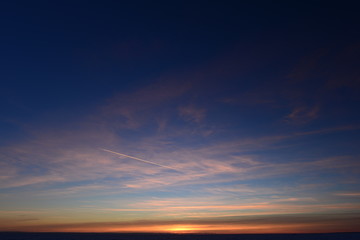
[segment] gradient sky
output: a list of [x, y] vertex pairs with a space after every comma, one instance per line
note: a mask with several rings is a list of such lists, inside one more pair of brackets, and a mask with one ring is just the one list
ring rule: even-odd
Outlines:
[[0, 80], [0, 231], [156, 232], [265, 233], [358, 231], [360, 227], [360, 78], [360, 48], [359, 15], [353, 1], [332, 3], [328, 1], [255, 1], [248, 3], [237, 1], [3, 1], [0, 5], [1, 36], [0, 41]]

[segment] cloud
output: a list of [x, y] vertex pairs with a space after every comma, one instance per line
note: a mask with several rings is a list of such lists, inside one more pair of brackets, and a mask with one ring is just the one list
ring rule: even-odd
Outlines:
[[[119, 94], [109, 99], [107, 104], [101, 108], [101, 112], [98, 121], [109, 127], [112, 126], [115, 128], [123, 128], [136, 129], [147, 123], [151, 120], [155, 118], [159, 119], [164, 112], [165, 111], [171, 111], [171, 107], [169, 110], [169, 102], [174, 102], [180, 98], [191, 89], [192, 85], [190, 81], [164, 80], [166, 81], [159, 81], [156, 83], [140, 89], [130, 94], [126, 93]], [[163, 122], [161, 119], [159, 123]]]
[[13, 214], [20, 215], [18, 214], [22, 215], [33, 214], [42, 213], [42, 211], [34, 211], [18, 210], [0, 210], [0, 212], [2, 215]]
[[201, 108], [196, 108], [195, 106], [191, 105], [187, 106], [183, 106], [179, 108], [179, 112], [180, 116], [184, 118], [187, 121], [198, 123], [201, 123], [205, 117], [206, 110]]
[[[223, 97], [221, 101], [233, 107], [238, 111], [240, 110], [245, 111], [250, 107], [253, 109], [265, 112], [270, 121], [278, 121], [298, 125], [309, 125], [315, 120], [323, 123], [330, 122], [339, 115], [344, 116], [348, 116], [352, 115], [352, 107], [354, 102], [358, 101], [359, 82], [359, 69], [353, 64], [358, 61], [359, 43], [341, 47], [337, 49], [318, 49], [304, 54], [292, 68], [291, 66], [283, 76], [268, 77], [272, 81], [260, 81], [255, 85], [248, 87], [246, 91], [238, 91], [233, 94], [229, 94]], [[348, 124], [348, 121], [344, 121], [340, 124]]]
[[[337, 182], [327, 182], [324, 188], [322, 175], [331, 176], [333, 181], [340, 181], [344, 176], [353, 174], [360, 169], [356, 156], [345, 156], [324, 157], [314, 154], [310, 157], [306, 155], [289, 156], [289, 149], [310, 136], [360, 129], [355, 125], [336, 125], [326, 128], [305, 130], [299, 127], [286, 131], [262, 132], [263, 128], [272, 130], [272, 121], [253, 135], [247, 133], [249, 125], [241, 117], [249, 113], [244, 106], [226, 109], [228, 113], [236, 115], [236, 128], [229, 127], [230, 123], [225, 116], [224, 121], [208, 120], [223, 111], [217, 111], [230, 103], [223, 103], [221, 90], [208, 88], [205, 96], [213, 101], [207, 105], [197, 104], [193, 93], [201, 89], [200, 79], [191, 84], [192, 78], [182, 81], [178, 79], [160, 81], [130, 93], [119, 93], [98, 106], [89, 116], [84, 116], [80, 121], [64, 126], [35, 127], [30, 129], [28, 138], [1, 147], [0, 178], [0, 187], [7, 195], [6, 202], [21, 201], [25, 195], [33, 200], [39, 197], [59, 201], [63, 199], [95, 198], [94, 217], [113, 213], [130, 214], [135, 217], [150, 216], [154, 219], [165, 218], [214, 218], [224, 216], [302, 213], [338, 211], [354, 211], [360, 206], [344, 201], [335, 205], [330, 198], [320, 204], [315, 200], [329, 191], [326, 187], [334, 186]], [[273, 97], [284, 89], [279, 85], [268, 89], [262, 86], [268, 93], [264, 95], [255, 88], [252, 103], [245, 101], [248, 96], [240, 95], [235, 100], [243, 98], [245, 106], [255, 107], [260, 103], [265, 106], [273, 105], [270, 111], [280, 108], [275, 118], [283, 118], [287, 110], [287, 121], [295, 123], [307, 123], [319, 118], [322, 105], [312, 102], [294, 100], [282, 102], [288, 93], [282, 93], [277, 97]], [[33, 229], [44, 231], [51, 229], [65, 231], [89, 229], [94, 223], [80, 225], [39, 225]], [[101, 223], [96, 229], [100, 231], [130, 231], [126, 223]], [[150, 164], [106, 153], [98, 148], [114, 149], [118, 152], [157, 164]], [[219, 221], [214, 225], [220, 232], [242, 231], [241, 224], [228, 228]], [[142, 197], [157, 195], [162, 196], [174, 195], [183, 196], [176, 199], [161, 198], [155, 201], [140, 201]], [[211, 225], [202, 220], [192, 223], [202, 229]], [[106, 198], [118, 203], [102, 205], [97, 199]], [[156, 165], [173, 167], [179, 172], [169, 171]], [[64, 223], [74, 216], [72, 212], [64, 215]], [[263, 227], [255, 225], [243, 231], [252, 231], [252, 227], [258, 231]], [[203, 196], [203, 199], [185, 198], [190, 195]], [[175, 228], [173, 225], [186, 225], [180, 220], [167, 228]], [[136, 223], [134, 229], [147, 229]], [[155, 221], [148, 225], [154, 227], [161, 223]], [[339, 193], [344, 198], [353, 196]], [[309, 181], [313, 184], [304, 187]], [[275, 93], [268, 91], [276, 88]], [[307, 152], [313, 152], [310, 146]], [[114, 219], [112, 214], [108, 219]], [[25, 226], [21, 229], [31, 229]]]
[[360, 192], [344, 192], [342, 193], [336, 193], [334, 194], [338, 196], [349, 197], [360, 197]]
[[[22, 231], [36, 231], [45, 232], [49, 231], [60, 232], [88, 232], [91, 228], [91, 232], [171, 232], [182, 231], [186, 229], [190, 232], [197, 233], [275, 233], [279, 232], [284, 233], [301, 233], [306, 232], [310, 233], [321, 232], [355, 232], [359, 226], [359, 218], [357, 213], [348, 213], [346, 214], [303, 214], [299, 215], [295, 214], [269, 215], [247, 216], [228, 217], [204, 219], [157, 220], [117, 222], [95, 222], [60, 224], [33, 224], [29, 226], [23, 225], [19, 225], [16, 227]], [[11, 227], [6, 227], [0, 230], [11, 230]]]
[[[302, 162], [273, 163], [265, 160], [260, 161], [258, 155], [243, 155], [247, 152], [270, 149], [284, 141], [304, 135], [325, 133], [335, 131], [348, 131], [348, 127], [321, 130], [296, 134], [246, 138], [238, 140], [217, 142], [200, 146], [189, 146], [181, 148], [171, 147], [158, 136], [151, 136], [140, 139], [135, 148], [128, 148], [126, 141], [109, 130], [88, 128], [82, 129], [76, 131], [62, 130], [38, 134], [34, 140], [2, 148], [4, 155], [2, 164], [8, 169], [1, 184], [1, 188], [7, 188], [45, 184], [70, 183], [85, 187], [103, 186], [104, 191], [112, 191], [116, 188], [120, 191], [154, 189], [169, 189], [173, 187], [190, 186], [199, 186], [203, 184], [213, 184], [255, 179], [264, 179], [276, 176], [284, 176], [309, 170], [309, 173], [317, 171], [335, 171], [348, 168], [355, 169], [359, 167], [354, 159], [347, 157], [328, 158]], [[150, 160], [155, 159], [159, 164], [176, 168], [183, 173], [168, 173], [161, 168], [153, 167], [124, 158], [119, 158], [105, 153], [97, 149], [105, 145], [114, 146], [127, 154], [135, 154]], [[115, 183], [112, 188], [104, 187], [109, 181]], [[77, 190], [72, 186], [68, 187], [70, 192]], [[96, 181], [96, 183], [89, 183], [85, 181]], [[58, 189], [60, 193], [67, 189]]]
[[302, 106], [298, 106], [291, 110], [293, 111], [285, 117], [286, 121], [298, 124], [304, 124], [309, 122], [317, 118], [318, 118], [319, 112], [320, 107], [317, 105], [312, 107]]
[[360, 129], [360, 125], [343, 125], [345, 126], [340, 126], [329, 128], [320, 129], [311, 131], [298, 132], [294, 134], [296, 135], [308, 135], [323, 134], [327, 134], [335, 132], [348, 131], [358, 130]]
[[288, 78], [295, 82], [309, 81], [316, 70], [318, 69], [322, 59], [328, 52], [327, 50], [323, 49], [319, 49], [313, 53], [305, 56], [303, 57], [288, 76]]

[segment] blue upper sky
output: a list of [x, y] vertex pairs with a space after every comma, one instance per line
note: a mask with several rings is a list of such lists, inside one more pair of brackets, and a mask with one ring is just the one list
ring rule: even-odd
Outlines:
[[360, 114], [358, 110], [360, 91], [359, 77], [360, 47], [357, 8], [351, 2], [335, 4], [323, 1], [257, 1], [250, 3], [231, 1], [8, 1], [0, 4], [0, 70], [0, 208], [1, 230], [74, 231], [123, 231], [210, 232], [305, 232], [350, 231], [358, 229], [354, 219], [359, 212], [360, 182], [359, 146]]

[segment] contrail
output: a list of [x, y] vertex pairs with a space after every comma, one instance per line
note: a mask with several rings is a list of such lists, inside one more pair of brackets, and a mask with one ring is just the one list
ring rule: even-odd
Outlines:
[[101, 150], [115, 154], [129, 158], [143, 162], [154, 165], [165, 168], [171, 169], [176, 171], [180, 171], [176, 169], [168, 166], [163, 165], [153, 162], [142, 159], [132, 156], [120, 153], [105, 149], [101, 148], [100, 148]]

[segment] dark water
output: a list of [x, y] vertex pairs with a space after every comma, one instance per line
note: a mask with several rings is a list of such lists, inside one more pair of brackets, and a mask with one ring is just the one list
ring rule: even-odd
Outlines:
[[235, 234], [237, 235], [229, 234], [219, 235], [213, 234], [214, 235], [204, 234], [127, 234], [105, 233], [28, 233], [0, 232], [0, 240], [143, 240], [141, 239], [148, 240], [299, 240], [360, 240], [360, 233], [343, 233], [321, 234]]

